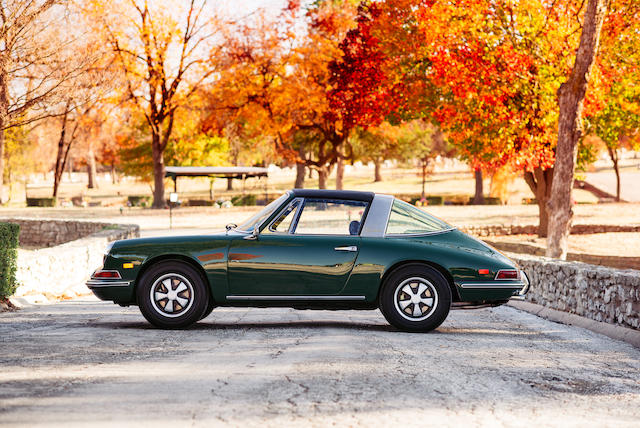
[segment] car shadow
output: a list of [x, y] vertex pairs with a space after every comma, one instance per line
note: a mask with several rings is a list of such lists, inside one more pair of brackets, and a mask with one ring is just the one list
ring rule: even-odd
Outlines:
[[[335, 328], [339, 329], [352, 330], [387, 331], [400, 331], [393, 326], [382, 324], [367, 324], [350, 322], [332, 321], [311, 321], [304, 321], [268, 322], [263, 323], [255, 322], [234, 322], [226, 323], [201, 321], [191, 326], [180, 330], [191, 331], [224, 330], [254, 330], [277, 329], [303, 329], [301, 328], [316, 329]], [[148, 323], [144, 322], [115, 322], [94, 322], [89, 325], [94, 327], [120, 329], [143, 330], [163, 330], [154, 327]]]

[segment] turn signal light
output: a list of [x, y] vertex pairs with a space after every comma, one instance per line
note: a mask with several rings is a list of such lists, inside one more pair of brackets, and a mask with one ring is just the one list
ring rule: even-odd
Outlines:
[[489, 269], [478, 269], [478, 273], [481, 275], [486, 275], [490, 273]]
[[115, 270], [99, 270], [94, 273], [92, 277], [94, 278], [109, 279], [121, 279], [121, 276], [119, 272]]
[[519, 279], [519, 274], [518, 270], [500, 270], [497, 274], [495, 279], [498, 280], [515, 280]]

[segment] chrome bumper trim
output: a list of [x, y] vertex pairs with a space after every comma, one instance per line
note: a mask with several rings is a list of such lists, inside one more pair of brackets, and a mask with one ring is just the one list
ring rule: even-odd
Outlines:
[[226, 297], [227, 300], [238, 300], [242, 301], [247, 300], [333, 300], [338, 301], [345, 300], [349, 301], [360, 300], [364, 300], [367, 298], [364, 296], [337, 296], [317, 295], [295, 296], [287, 295], [283, 296], [273, 295], [261, 295], [245, 296], [231, 295]]
[[507, 288], [512, 289], [517, 289], [521, 288], [526, 285], [524, 282], [503, 283], [491, 282], [487, 282], [481, 283], [477, 282], [475, 283], [461, 283], [458, 285], [462, 288], [471, 289], [475, 288], [486, 289], [488, 288], [503, 289]]
[[91, 288], [114, 287], [127, 287], [131, 285], [132, 281], [117, 281], [99, 280], [91, 279], [86, 282], [87, 287], [91, 289]]

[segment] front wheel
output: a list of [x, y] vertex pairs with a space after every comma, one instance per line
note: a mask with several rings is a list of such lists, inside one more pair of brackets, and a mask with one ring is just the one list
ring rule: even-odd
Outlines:
[[145, 318], [156, 327], [170, 329], [187, 327], [198, 321], [208, 307], [210, 298], [201, 275], [190, 265], [177, 261], [162, 261], [150, 267], [142, 276], [136, 291], [139, 308]]
[[421, 265], [409, 265], [392, 273], [386, 280], [381, 291], [379, 302], [380, 310], [390, 324], [404, 331], [421, 332], [431, 331], [441, 325], [449, 313], [452, 298], [450, 289], [447, 281], [440, 272], [430, 267]]

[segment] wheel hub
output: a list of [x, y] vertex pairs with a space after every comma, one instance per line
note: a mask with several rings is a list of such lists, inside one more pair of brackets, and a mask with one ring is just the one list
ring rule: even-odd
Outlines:
[[156, 279], [150, 291], [150, 296], [152, 305], [155, 311], [165, 317], [177, 317], [189, 310], [193, 303], [193, 287], [189, 280], [183, 276], [176, 273], [168, 273]]
[[436, 290], [432, 283], [425, 278], [417, 277], [413, 277], [403, 281], [398, 285], [394, 294], [394, 300], [395, 306], [399, 314], [406, 319], [412, 321], [420, 321], [429, 317], [435, 309], [438, 303], [438, 298]]

